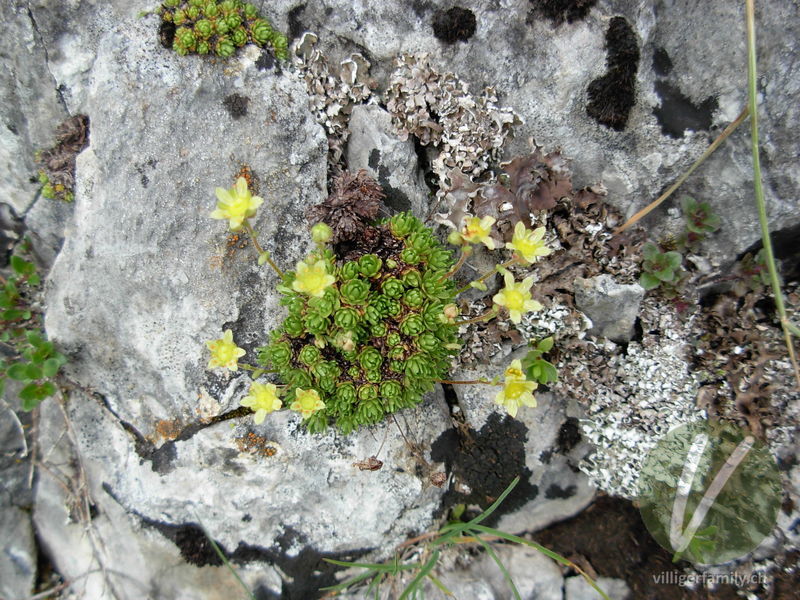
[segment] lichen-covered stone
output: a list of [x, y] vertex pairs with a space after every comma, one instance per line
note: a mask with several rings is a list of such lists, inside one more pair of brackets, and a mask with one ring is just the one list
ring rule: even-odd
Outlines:
[[644, 290], [637, 284], [617, 284], [610, 275], [600, 275], [591, 279], [576, 278], [575, 283], [575, 298], [576, 306], [590, 318], [593, 325], [590, 333], [607, 338], [616, 342], [628, 342], [634, 334], [634, 325], [638, 315], [640, 304], [644, 295]]

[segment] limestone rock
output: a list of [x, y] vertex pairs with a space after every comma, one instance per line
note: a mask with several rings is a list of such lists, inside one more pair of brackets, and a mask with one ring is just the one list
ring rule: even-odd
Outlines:
[[591, 319], [593, 326], [589, 332], [595, 335], [605, 337], [616, 342], [629, 342], [634, 333], [634, 326], [644, 294], [644, 290], [639, 284], [617, 284], [610, 275], [600, 275], [589, 279], [577, 278], [574, 286], [576, 306]]
[[36, 175], [34, 160], [35, 150], [51, 145], [54, 128], [68, 115], [59, 95], [57, 84], [48, 68], [47, 48], [43, 42], [35, 20], [29, 10], [29, 2], [15, 0], [4, 5], [4, 34], [0, 40], [0, 51], [5, 67], [0, 74], [0, 119], [3, 125], [0, 129], [0, 201], [10, 204], [18, 214], [29, 208], [39, 186], [30, 179]]
[[0, 598], [25, 598], [32, 594], [37, 566], [37, 555], [30, 515], [32, 495], [28, 482], [28, 476], [31, 468], [30, 459], [21, 421], [1, 397], [0, 400]]
[[[494, 397], [500, 388], [486, 385], [458, 385], [453, 387], [468, 425], [476, 432], [479, 439], [495, 429], [502, 431], [501, 437], [519, 440], [521, 461], [516, 466], [508, 462], [509, 452], [506, 447], [492, 454], [491, 469], [499, 470], [498, 463], [502, 463], [504, 469], [515, 470], [521, 474], [516, 505], [508, 512], [504, 511], [497, 527], [510, 532], [535, 531], [576, 514], [588, 505], [594, 497], [595, 489], [586, 476], [569, 466], [581, 457], [570, 455], [579, 438], [577, 423], [565, 401], [557, 396], [546, 392], [536, 393], [538, 404], [536, 408], [521, 407], [515, 420], [506, 415], [506, 409], [494, 403]], [[510, 360], [523, 357], [524, 352], [516, 352], [498, 363], [477, 369], [455, 371], [454, 379], [472, 380], [484, 377], [490, 379], [501, 373]]]
[[[574, 576], [565, 579], [565, 600], [594, 600], [600, 596], [582, 576]], [[605, 577], [598, 577], [596, 580], [597, 585], [611, 598], [615, 600], [627, 600], [631, 598], [631, 591], [627, 584], [624, 580]]]
[[[396, 56], [402, 53], [430, 53], [439, 69], [449, 70], [468, 83], [473, 94], [488, 85], [494, 87], [502, 105], [513, 109], [525, 123], [515, 128], [515, 140], [506, 150], [506, 158], [529, 150], [529, 137], [549, 149], [559, 147], [571, 158], [576, 188], [602, 181], [609, 191], [609, 200], [629, 215], [653, 200], [700, 156], [712, 138], [737, 117], [745, 104], [746, 60], [744, 35], [731, 39], [730, 32], [744, 30], [744, 5], [717, 0], [699, 6], [685, 0], [663, 5], [635, 0], [597, 2], [585, 16], [559, 25], [536, 10], [530, 0], [511, 0], [500, 3], [462, 3], [476, 18], [474, 35], [451, 45], [436, 38], [434, 27], [440, 9], [431, 3], [408, 0], [382, 5], [376, 10], [366, 4], [354, 6], [347, 0], [309, 0], [301, 5], [287, 2], [294, 31], [315, 30], [322, 52], [339, 58], [353, 48], [368, 49], [372, 75], [381, 87], [386, 85]], [[763, 163], [769, 165], [765, 185], [772, 231], [787, 229], [799, 222], [800, 175], [791, 162], [800, 152], [797, 136], [796, 83], [800, 66], [793, 59], [798, 49], [800, 21], [797, 5], [784, 2], [758, 14], [759, 73], [762, 82], [760, 131]], [[721, 231], [708, 244], [706, 251], [715, 263], [729, 261], [760, 238], [752, 196], [753, 192], [748, 130], [741, 127], [678, 192], [709, 201], [722, 219]], [[623, 132], [601, 125], [587, 113], [588, 87], [606, 72], [606, 35], [613, 17], [623, 17], [637, 43], [638, 64], [632, 65], [635, 85], [628, 99], [633, 105]], [[644, 224], [661, 233], [666, 215], [660, 211]]]
[[[90, 145], [78, 158], [74, 218], [67, 224], [66, 239], [47, 282], [47, 333], [70, 358], [67, 374], [77, 385], [65, 410], [85, 477], [85, 493], [104, 515], [96, 520], [96, 540], [77, 540], [84, 524], [79, 514], [64, 526], [64, 498], [45, 477], [37, 495], [37, 525], [62, 575], [75, 578], [97, 563], [111, 569], [131, 561], [131, 582], [113, 581], [133, 598], [137, 586], [159, 590], [153, 597], [178, 598], [179, 586], [168, 584], [164, 564], [182, 581], [192, 568], [214, 558], [207, 547], [198, 557], [193, 548], [205, 539], [198, 522], [239, 562], [280, 564], [285, 584], [300, 598], [333, 581], [330, 568], [316, 578], [321, 556], [356, 557], [371, 551], [381, 557], [402, 540], [429, 527], [443, 491], [430, 484], [391, 423], [349, 436], [311, 436], [302, 431], [297, 414], [280, 413], [254, 429], [250, 417], [224, 422], [246, 391], [246, 378], [208, 372], [205, 343], [229, 327], [249, 358], [283, 317], [274, 272], [256, 266], [252, 240], [227, 234], [227, 224], [208, 218], [215, 205], [214, 187], [230, 187], [241, 165], [249, 166], [266, 201], [252, 224], [278, 264], [290, 269], [311, 247], [304, 215], [307, 206], [325, 198], [326, 138], [308, 110], [303, 84], [289, 74], [257, 68], [258, 51], [250, 47], [225, 65], [152, 48], [152, 20], [145, 19], [114, 27], [98, 40], [80, 107], [91, 119]], [[398, 417], [412, 439], [418, 436], [424, 457], [426, 441], [437, 438], [447, 425], [439, 396], [433, 396], [421, 407]], [[204, 585], [190, 591], [197, 598], [212, 599], [228, 574], [203, 570]], [[107, 598], [109, 582], [96, 577], [86, 581], [87, 597]], [[383, 470], [362, 472], [354, 464], [380, 452]], [[246, 114], [227, 110], [232, 94], [249, 97]], [[51, 429], [60, 430], [58, 414], [49, 413]]]
[[347, 148], [348, 168], [354, 172], [360, 169], [364, 169], [381, 184], [386, 194], [384, 201], [388, 207], [396, 211], [410, 211], [420, 218], [426, 218], [430, 210], [428, 199], [430, 194], [419, 166], [412, 139], [403, 141], [398, 139], [391, 122], [391, 117], [386, 111], [375, 105], [361, 105], [355, 107], [352, 112], [349, 125], [351, 133]]

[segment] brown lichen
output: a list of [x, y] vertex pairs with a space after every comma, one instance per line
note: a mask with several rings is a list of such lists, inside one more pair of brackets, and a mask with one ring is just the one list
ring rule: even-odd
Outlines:
[[268, 440], [265, 437], [256, 435], [255, 433], [250, 432], [243, 436], [234, 438], [240, 453], [246, 452], [262, 458], [270, 458], [276, 455], [279, 449], [277, 443]]

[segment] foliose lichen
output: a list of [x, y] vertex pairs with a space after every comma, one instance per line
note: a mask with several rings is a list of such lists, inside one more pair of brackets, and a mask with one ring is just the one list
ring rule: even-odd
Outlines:
[[446, 275], [454, 264], [451, 254], [418, 219], [407, 213], [401, 213], [374, 226], [380, 233], [382, 242], [375, 252], [340, 261], [331, 249], [322, 246], [300, 263], [301, 270], [286, 272], [279, 290], [289, 313], [280, 328], [272, 332], [270, 344], [259, 349], [259, 362], [278, 371], [279, 377], [286, 385], [285, 404], [290, 405], [299, 394], [314, 390], [324, 406], [303, 420], [310, 432], [321, 432], [332, 424], [344, 433], [383, 420], [387, 415], [421, 402], [423, 394], [433, 388], [435, 381], [447, 373], [452, 355], [458, 352], [457, 330], [445, 315], [445, 309], [455, 299], [456, 287]]
[[260, 47], [269, 45], [277, 58], [284, 60], [288, 59], [288, 41], [285, 35], [273, 29], [268, 20], [260, 16], [255, 5], [237, 0], [165, 0], [157, 11], [162, 19], [162, 27], [169, 24], [175, 27], [172, 48], [181, 56], [193, 53], [203, 55], [214, 54], [224, 58], [233, 55], [237, 49], [250, 42]]

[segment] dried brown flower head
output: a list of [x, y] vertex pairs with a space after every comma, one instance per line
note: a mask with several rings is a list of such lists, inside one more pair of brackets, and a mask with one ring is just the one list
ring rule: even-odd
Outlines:
[[379, 184], [367, 174], [365, 170], [361, 170], [354, 174], [345, 171], [333, 180], [333, 191], [325, 201], [310, 208], [306, 216], [312, 224], [322, 222], [328, 225], [333, 231], [332, 243], [336, 245], [357, 240], [373, 220], [377, 217], [384, 194]]

